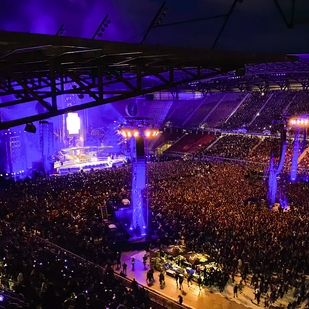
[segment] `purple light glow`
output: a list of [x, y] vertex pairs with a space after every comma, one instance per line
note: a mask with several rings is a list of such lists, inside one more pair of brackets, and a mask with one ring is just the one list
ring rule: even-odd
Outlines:
[[[155, 0], [139, 0], [131, 1], [119, 0], [115, 1], [99, 0], [75, 0], [61, 1], [31, 0], [27, 1], [17, 0], [3, 1], [3, 6], [0, 15], [0, 29], [4, 30], [48, 34], [54, 35], [62, 23], [65, 23], [66, 35], [78, 37], [91, 38], [104, 16], [109, 13], [111, 23], [101, 39], [119, 41], [140, 42], [146, 29], [163, 1]], [[261, 51], [288, 53], [300, 53], [308, 51], [308, 43], [307, 39], [308, 25], [297, 26], [292, 32], [285, 28], [281, 19], [277, 17], [276, 8], [271, 1], [263, 1], [254, 0], [250, 2], [244, 2], [235, 10], [227, 28], [219, 42], [220, 49], [231, 50], [248, 50], [256, 52]], [[153, 29], [147, 39], [145, 43], [167, 45], [178, 45], [197, 46], [209, 48], [213, 42], [213, 36], [210, 29], [220, 29], [223, 19], [214, 20]], [[208, 17], [228, 12], [230, 4], [226, 1], [191, 1], [189, 7], [186, 1], [169, 0], [168, 5], [168, 14], [164, 19], [163, 23], [170, 23], [199, 18], [203, 16], [200, 12], [207, 12]], [[298, 12], [308, 13], [308, 2], [297, 3], [296, 8]], [[238, 29], [243, 29], [240, 36]]]

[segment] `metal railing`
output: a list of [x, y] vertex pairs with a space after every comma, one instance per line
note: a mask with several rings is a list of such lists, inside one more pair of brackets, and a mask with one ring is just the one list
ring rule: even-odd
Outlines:
[[29, 305], [29, 304], [19, 298], [17, 294], [8, 287], [10, 286], [4, 286], [3, 283], [4, 281], [7, 285], [10, 282], [15, 282], [10, 279], [8, 279], [0, 277], [1, 284], [0, 288], [0, 292], [2, 296], [9, 299], [10, 301], [14, 301], [14, 302], [19, 304], [22, 305]]
[[[139, 286], [143, 287], [148, 293], [150, 299], [153, 303], [158, 305], [159, 306], [164, 308], [175, 309], [190, 309], [193, 308], [185, 305], [183, 305], [179, 304], [179, 303], [171, 298], [162, 295], [154, 290], [153, 290], [146, 286], [139, 283]], [[79, 256], [74, 253], [51, 242], [36, 235], [33, 235], [37, 240], [55, 249], [82, 261], [86, 264], [95, 266], [100, 267], [103, 269], [103, 267], [92, 262], [84, 258]], [[131, 289], [131, 284], [133, 280], [129, 278], [121, 276], [118, 273], [114, 273], [114, 275], [117, 279], [121, 280], [125, 287]]]

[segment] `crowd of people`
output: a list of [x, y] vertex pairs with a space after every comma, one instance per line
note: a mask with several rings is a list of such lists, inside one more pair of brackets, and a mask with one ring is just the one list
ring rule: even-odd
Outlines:
[[241, 135], [228, 134], [219, 138], [212, 146], [208, 148], [209, 145], [206, 145], [202, 148], [201, 148], [197, 154], [197, 156], [205, 155], [208, 156], [215, 156], [227, 158], [238, 159], [248, 159], [249, 154], [252, 148], [259, 144], [259, 139], [257, 136]]
[[[307, 183], [291, 184], [287, 183], [286, 188], [289, 200], [294, 201], [292, 210], [288, 212], [275, 212], [271, 210], [265, 201], [267, 186], [258, 180], [253, 182], [245, 176], [251, 166], [243, 166], [227, 163], [211, 163], [211, 169], [208, 164], [188, 161], [184, 163], [179, 161], [166, 164], [160, 167], [160, 162], [153, 166], [153, 174], [160, 174], [162, 180], [151, 184], [150, 199], [155, 220], [159, 231], [166, 235], [170, 244], [184, 236], [188, 248], [197, 252], [208, 252], [231, 275], [239, 270], [245, 283], [249, 271], [257, 280], [253, 285], [260, 290], [263, 295], [269, 295], [273, 302], [282, 295], [281, 290], [293, 287], [296, 291], [295, 296], [299, 302], [306, 295], [308, 286], [304, 281], [304, 275], [309, 273], [307, 253], [309, 249], [308, 234], [309, 230], [308, 203], [308, 187]], [[261, 204], [244, 203], [251, 196], [257, 197]], [[162, 168], [167, 173], [165, 178], [162, 174]]]
[[227, 122], [221, 125], [222, 129], [226, 129], [231, 130], [240, 128], [248, 126], [264, 105], [270, 97], [271, 93], [267, 92], [263, 94], [263, 96], [261, 92], [254, 92], [249, 95], [246, 99], [236, 111], [236, 112], [231, 115]]
[[[118, 280], [114, 277], [113, 264], [120, 252], [110, 236], [110, 231], [107, 224], [103, 220], [101, 212], [101, 206], [106, 204], [109, 199], [123, 199], [130, 192], [128, 188], [131, 182], [129, 168], [70, 174], [65, 176], [40, 178], [33, 180], [29, 179], [8, 184], [0, 198], [1, 239], [0, 254], [0, 267], [1, 281], [7, 288], [14, 287], [16, 295], [21, 295], [22, 302], [5, 294], [4, 300], [14, 302], [16, 307], [51, 309], [68, 308], [84, 309], [89, 308], [123, 308], [150, 308], [150, 301], [146, 291], [137, 287], [133, 289], [128, 289]], [[95, 264], [90, 264], [62, 252], [52, 246], [42, 243], [41, 239], [46, 239], [55, 246], [62, 247]]]
[[232, 130], [242, 128], [246, 128], [249, 132], [260, 133], [266, 130], [271, 130], [274, 118], [281, 115], [290, 115], [292, 116], [308, 112], [309, 93], [308, 90], [302, 91], [298, 91], [288, 90], [290, 91], [254, 92], [249, 95], [235, 112], [219, 126], [222, 129]]
[[8, 288], [9, 284], [13, 284], [17, 299], [10, 299], [5, 292], [3, 301], [11, 303], [9, 308], [78, 308], [83, 309], [90, 308], [117, 308], [121, 303], [128, 308], [132, 308], [138, 305], [144, 304], [144, 308], [149, 308], [149, 299], [146, 292], [142, 289], [138, 289], [134, 291], [126, 289], [122, 282], [114, 277], [114, 270], [108, 265], [102, 264], [106, 267], [101, 267], [74, 256], [65, 251], [53, 247], [39, 241], [32, 235], [24, 230], [20, 231], [17, 227], [13, 228], [7, 223], [1, 222], [1, 249], [0, 253], [2, 258], [1, 269], [1, 283]]
[[[195, 157], [200, 159], [206, 156], [216, 157], [230, 159], [249, 161], [260, 163], [263, 170], [268, 164], [269, 166], [271, 156], [273, 155], [275, 164], [278, 165], [281, 154], [281, 144], [282, 142], [280, 137], [264, 136], [264, 137], [242, 134], [243, 135], [233, 134], [225, 134], [217, 139], [219, 140], [213, 142], [213, 145], [203, 145], [195, 155]], [[292, 158], [293, 156], [293, 139], [290, 137], [286, 139], [286, 148], [285, 159], [283, 168], [283, 172], [287, 174], [290, 172]], [[309, 155], [307, 150], [308, 148], [308, 144], [306, 142], [304, 154], [298, 161], [298, 166], [299, 174], [308, 174], [308, 169]], [[299, 156], [301, 155], [302, 145], [302, 137], [300, 140], [300, 147]]]
[[294, 101], [297, 96], [298, 92], [296, 91], [274, 91], [265, 104], [252, 123], [247, 129], [251, 132], [262, 132], [265, 130], [272, 130], [274, 118], [279, 115], [285, 114], [285, 110], [289, 105], [290, 103]]
[[[149, 163], [149, 203], [151, 214], [151, 229], [160, 237], [162, 245], [173, 244], [182, 241], [189, 251], [206, 252], [220, 265], [222, 272], [215, 272], [205, 277], [204, 285], [217, 285], [222, 291], [229, 278], [240, 272], [243, 284], [249, 284], [248, 275], [252, 275], [252, 285], [272, 303], [290, 289], [294, 288], [295, 304], [307, 297], [307, 283], [303, 277], [309, 273], [309, 215], [309, 186], [305, 183], [283, 183], [289, 201], [293, 203], [289, 212], [273, 212], [265, 201], [267, 196], [267, 184], [260, 180], [247, 178], [248, 173], [257, 167], [250, 164], [221, 163], [190, 160], [174, 160], [165, 162]], [[113, 262], [119, 259], [119, 251], [110, 236], [108, 226], [102, 219], [101, 206], [106, 205], [109, 199], [120, 200], [131, 197], [131, 171], [128, 166], [114, 169], [71, 174], [64, 176], [29, 179], [8, 184], [0, 197], [1, 241], [0, 251], [1, 281], [12, 280], [17, 297], [15, 306], [47, 309], [62, 308], [114, 308], [118, 306], [148, 308], [150, 304], [147, 292], [140, 288], [127, 289], [113, 276]], [[94, 263], [90, 264], [47, 245], [39, 239], [44, 239]], [[253, 197], [259, 202], [247, 203]]]

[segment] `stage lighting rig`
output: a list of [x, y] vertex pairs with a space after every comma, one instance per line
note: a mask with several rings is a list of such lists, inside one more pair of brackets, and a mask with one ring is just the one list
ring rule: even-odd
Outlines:
[[106, 14], [106, 15], [101, 23], [92, 37], [92, 39], [94, 39], [98, 37], [102, 38], [103, 33], [109, 25], [111, 22], [109, 18], [108, 19], [109, 14]]
[[66, 30], [63, 22], [62, 24], [58, 30], [56, 34], [56, 36], [63, 36], [65, 34]]
[[36, 133], [36, 127], [32, 124], [34, 123], [30, 123], [26, 124], [26, 126], [24, 130], [26, 132], [32, 133]]
[[146, 38], [148, 35], [151, 29], [160, 25], [161, 22], [165, 16], [167, 12], [168, 7], [167, 9], [166, 1], [164, 1], [160, 7], [151, 23], [148, 28], [141, 42], [142, 45], [145, 42]]
[[120, 134], [125, 138], [129, 138], [129, 140], [132, 136], [137, 137], [142, 136], [146, 138], [150, 138], [155, 137], [159, 134], [159, 130], [156, 128], [150, 128], [146, 126], [140, 127], [130, 127], [124, 126], [117, 132]]
[[122, 124], [120, 124], [118, 132], [120, 134], [125, 138], [129, 138], [129, 140], [132, 136], [137, 137], [141, 136], [146, 138], [150, 138], [155, 137], [159, 134], [159, 130], [153, 125], [148, 124], [150, 123], [145, 122], [145, 118], [135, 117], [134, 118], [130, 118], [126, 123]]
[[300, 128], [300, 127], [305, 128], [309, 126], [309, 114], [303, 114], [290, 118], [289, 123], [289, 124], [291, 127], [295, 127]]

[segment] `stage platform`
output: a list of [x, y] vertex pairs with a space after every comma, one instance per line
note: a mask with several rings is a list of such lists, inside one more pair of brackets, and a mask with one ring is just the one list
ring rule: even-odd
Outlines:
[[64, 175], [68, 174], [69, 173], [73, 173], [81, 171], [81, 170], [86, 171], [94, 170], [98, 169], [102, 169], [120, 166], [122, 166], [127, 162], [122, 158], [120, 159], [114, 159], [91, 162], [76, 163], [70, 164], [59, 165], [55, 165], [55, 168], [59, 174]]

